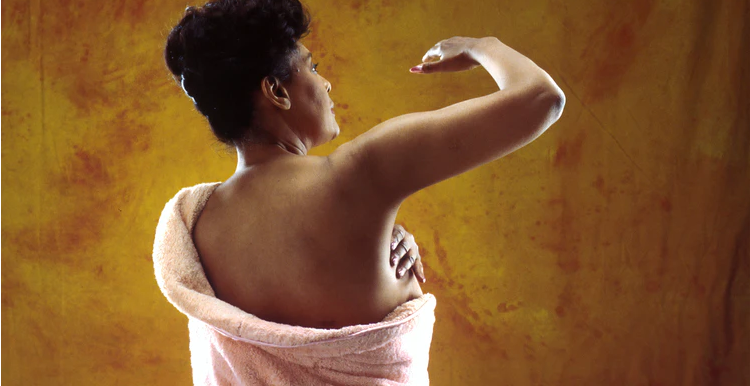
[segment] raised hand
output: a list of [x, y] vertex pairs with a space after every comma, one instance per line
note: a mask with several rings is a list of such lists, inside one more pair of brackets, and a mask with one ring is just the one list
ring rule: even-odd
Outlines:
[[429, 49], [422, 59], [423, 64], [413, 67], [410, 71], [414, 73], [453, 72], [471, 70], [481, 64], [475, 59], [473, 50], [477, 44], [481, 42], [484, 38], [454, 37], [438, 42], [436, 45]]

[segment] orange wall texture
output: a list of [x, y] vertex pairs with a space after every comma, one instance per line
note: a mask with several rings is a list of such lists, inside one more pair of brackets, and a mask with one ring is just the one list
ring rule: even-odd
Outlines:
[[[435, 42], [453, 36], [494, 36], [534, 60], [552, 76], [568, 96], [564, 116], [537, 141], [500, 160], [417, 193], [404, 204], [398, 218], [420, 243], [428, 280], [423, 289], [438, 296], [438, 308], [429, 370], [433, 385], [750, 385], [750, 22], [750, 5], [743, 1], [626, 1], [559, 0], [371, 1], [315, 0], [306, 2], [313, 16], [312, 34], [303, 41], [320, 60], [319, 72], [331, 80], [342, 136], [313, 153], [323, 155], [384, 120], [404, 113], [434, 109], [497, 90], [489, 75], [480, 68], [466, 73], [417, 75], [408, 71]], [[165, 37], [187, 6], [184, 1], [4, 0], [2, 8], [2, 385], [190, 385], [187, 321], [161, 294], [154, 279], [151, 251], [156, 222], [164, 205], [181, 187], [229, 178], [236, 159], [213, 140], [205, 122], [167, 73], [161, 57]]]

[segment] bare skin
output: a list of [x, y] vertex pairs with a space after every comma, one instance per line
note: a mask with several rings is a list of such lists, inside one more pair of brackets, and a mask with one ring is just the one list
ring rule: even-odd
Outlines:
[[[274, 98], [279, 85], [270, 79], [263, 84], [264, 97], [258, 107], [260, 122], [272, 132], [266, 135], [271, 143], [245, 143], [238, 147], [238, 165], [234, 175], [214, 190], [194, 229], [194, 238], [208, 278], [219, 298], [263, 319], [286, 324], [322, 328], [338, 328], [349, 325], [377, 322], [399, 305], [423, 295], [416, 274], [424, 275], [413, 235], [393, 231], [397, 207], [376, 221], [354, 214], [350, 205], [342, 205], [342, 200], [356, 199], [343, 191], [325, 157], [307, 156], [308, 149], [335, 138], [340, 132], [329, 107], [330, 82], [309, 70], [312, 63], [306, 48], [301, 45], [297, 70], [283, 96], [290, 99]], [[294, 96], [303, 99], [297, 115], [281, 116], [277, 111], [289, 112]], [[391, 227], [383, 227], [386, 216]], [[327, 117], [317, 114], [322, 108]], [[399, 243], [390, 248], [395, 237]]]
[[416, 191], [508, 154], [534, 139], [559, 117], [565, 98], [548, 75], [523, 56], [494, 39], [452, 38], [437, 44], [422, 60], [441, 58], [436, 63], [427, 63], [412, 72], [462, 71], [482, 65], [489, 71], [502, 91], [434, 111], [404, 115], [385, 122], [340, 147], [327, 157], [308, 156], [308, 150], [335, 138], [339, 132], [328, 93], [332, 85], [315, 71], [307, 48], [298, 43], [299, 52], [293, 62], [297, 68], [287, 83], [268, 78], [263, 79], [257, 100], [259, 124], [266, 131], [262, 139], [237, 145], [238, 163], [235, 174], [214, 191], [196, 225], [193, 235], [206, 272], [218, 298], [266, 320], [309, 327], [330, 328], [378, 322], [399, 305], [423, 295], [413, 269], [398, 279], [390, 248], [396, 215], [403, 200]]
[[[322, 328], [336, 328], [379, 321], [400, 304], [421, 296], [422, 292], [413, 272], [399, 280], [389, 258], [391, 230], [374, 228], [374, 224], [383, 223], [350, 212], [349, 206], [340, 204], [345, 194], [334, 191], [335, 176], [325, 173], [326, 167], [314, 156], [280, 159], [243, 172], [224, 183], [213, 193], [196, 226], [194, 236], [208, 277], [219, 298], [263, 319], [286, 324]], [[396, 212], [390, 214], [389, 223], [394, 223]]]

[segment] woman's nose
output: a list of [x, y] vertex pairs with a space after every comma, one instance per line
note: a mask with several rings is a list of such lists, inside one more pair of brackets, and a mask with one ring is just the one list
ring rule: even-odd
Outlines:
[[330, 92], [332, 88], [331, 83], [327, 80], [325, 80], [325, 84], [327, 89], [327, 92]]

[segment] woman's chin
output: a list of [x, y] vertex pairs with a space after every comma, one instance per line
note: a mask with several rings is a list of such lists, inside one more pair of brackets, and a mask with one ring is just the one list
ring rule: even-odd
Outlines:
[[333, 126], [333, 133], [332, 140], [338, 137], [340, 133], [340, 128], [337, 122], [334, 119]]

